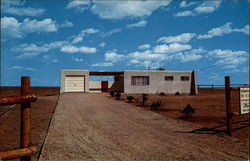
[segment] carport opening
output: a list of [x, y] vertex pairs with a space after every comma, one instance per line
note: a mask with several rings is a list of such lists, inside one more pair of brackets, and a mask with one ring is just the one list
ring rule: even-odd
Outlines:
[[108, 92], [112, 91], [117, 92], [123, 92], [123, 72], [90, 72], [89, 75], [90, 82], [89, 83], [89, 91], [92, 92], [100, 93], [101, 92]]

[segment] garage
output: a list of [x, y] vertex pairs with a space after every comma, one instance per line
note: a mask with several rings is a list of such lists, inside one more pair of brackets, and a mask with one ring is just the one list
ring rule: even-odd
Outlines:
[[85, 81], [84, 76], [82, 76], [76, 75], [78, 76], [68, 75], [70, 76], [66, 76], [65, 79], [65, 92], [85, 92]]
[[61, 70], [61, 84], [60, 93], [67, 92], [89, 92], [89, 71], [85, 70]]

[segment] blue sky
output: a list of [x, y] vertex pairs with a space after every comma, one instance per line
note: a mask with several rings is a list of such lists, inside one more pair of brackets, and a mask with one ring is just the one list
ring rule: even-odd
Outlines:
[[[197, 70], [198, 84], [224, 84], [224, 75], [230, 75], [232, 83], [249, 83], [249, 0], [231, 1], [227, 0], [205, 1], [124, 1], [59, 1], [22, 1], [4, 0], [1, 5], [1, 86], [20, 85], [20, 76], [30, 76], [32, 86], [60, 86], [60, 69], [85, 69], [95, 71], [146, 70], [150, 67], [151, 71], [161, 66], [167, 70]], [[102, 80], [109, 79], [102, 76]]]

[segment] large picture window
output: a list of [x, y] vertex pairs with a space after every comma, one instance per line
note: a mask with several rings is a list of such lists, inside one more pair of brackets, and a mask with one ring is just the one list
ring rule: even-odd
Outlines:
[[137, 86], [144, 86], [149, 85], [149, 76], [132, 76], [131, 83], [132, 85]]

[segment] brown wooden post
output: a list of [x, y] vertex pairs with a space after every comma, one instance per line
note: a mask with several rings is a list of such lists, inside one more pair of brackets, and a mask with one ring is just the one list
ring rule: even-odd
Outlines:
[[[21, 114], [20, 119], [21, 123], [20, 124], [20, 144], [21, 148], [29, 148], [31, 145], [31, 107], [31, 103], [22, 103], [21, 106]], [[30, 78], [28, 77], [21, 77], [21, 95], [25, 95], [30, 94]], [[26, 156], [21, 158], [21, 161], [24, 161], [31, 160], [31, 158], [30, 156]]]
[[226, 106], [226, 120], [227, 128], [227, 132], [231, 137], [232, 135], [232, 119], [233, 113], [232, 115], [231, 99], [231, 93], [230, 82], [230, 78], [229, 76], [225, 76], [225, 90]]
[[191, 76], [191, 82], [190, 91], [190, 95], [196, 95], [196, 90], [195, 83], [196, 85], [195, 78], [195, 73], [196, 72], [192, 71]]

